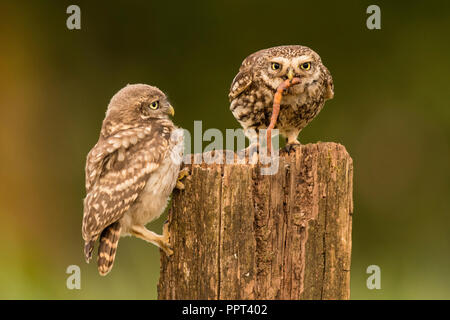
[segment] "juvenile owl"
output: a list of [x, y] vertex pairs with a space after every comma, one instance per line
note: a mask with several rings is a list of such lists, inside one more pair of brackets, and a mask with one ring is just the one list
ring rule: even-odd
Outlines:
[[294, 146], [300, 144], [297, 139], [299, 133], [322, 109], [326, 100], [333, 98], [334, 94], [333, 80], [329, 71], [323, 64], [319, 55], [308, 47], [298, 45], [282, 46], [261, 50], [248, 56], [243, 62], [232, 83], [229, 94], [230, 109], [243, 128], [250, 140], [255, 139], [255, 132], [261, 129], [268, 129], [272, 113], [274, 96], [278, 87], [283, 81], [297, 77], [302, 80], [299, 84], [291, 86], [284, 95], [281, 102], [279, 117], [275, 127], [287, 140], [286, 149], [290, 149]]
[[87, 194], [84, 200], [84, 213], [82, 225], [82, 235], [85, 242], [84, 250], [86, 261], [89, 262], [96, 240], [100, 239], [98, 250], [98, 270], [101, 275], [106, 275], [112, 268], [120, 236], [132, 235], [157, 245], [169, 255], [172, 253], [169, 242], [169, 235], [165, 225], [162, 236], [146, 229], [145, 225], [160, 216], [166, 207], [169, 196], [176, 185], [180, 167], [180, 156], [182, 136], [169, 118], [175, 112], [164, 93], [157, 88], [143, 84], [128, 85], [115, 94], [110, 101], [97, 143], [88, 154], [85, 171], [86, 187]]

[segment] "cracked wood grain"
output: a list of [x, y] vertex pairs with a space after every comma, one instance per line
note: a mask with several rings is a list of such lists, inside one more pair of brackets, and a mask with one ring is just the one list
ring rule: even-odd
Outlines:
[[335, 143], [319, 143], [301, 146], [293, 153], [280, 156], [279, 171], [274, 175], [268, 176], [260, 175], [260, 166], [237, 164], [214, 165], [199, 164], [187, 165], [192, 173], [185, 182], [185, 190], [174, 193], [169, 214], [169, 227], [175, 254], [170, 258], [161, 254], [161, 270], [158, 291], [158, 299], [350, 299], [351, 232], [353, 207], [352, 190], [353, 169], [352, 160], [343, 146]]

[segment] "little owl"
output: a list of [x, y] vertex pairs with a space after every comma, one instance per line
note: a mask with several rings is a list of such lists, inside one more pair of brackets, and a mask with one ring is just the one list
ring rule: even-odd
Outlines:
[[146, 229], [145, 225], [160, 216], [166, 207], [169, 196], [176, 185], [179, 172], [181, 155], [182, 136], [168, 116], [175, 113], [165, 94], [155, 87], [143, 84], [127, 85], [114, 95], [110, 101], [97, 143], [88, 154], [86, 165], [86, 188], [87, 194], [84, 200], [84, 213], [82, 227], [82, 233], [85, 244], [84, 250], [86, 261], [89, 262], [96, 240], [100, 239], [98, 250], [98, 270], [101, 275], [106, 275], [112, 268], [120, 236], [133, 235], [156, 245], [170, 255], [172, 251], [170, 246], [167, 225], [164, 226], [163, 234], [159, 235]]
[[288, 79], [299, 78], [301, 82], [288, 88], [281, 101], [279, 117], [275, 127], [287, 140], [286, 148], [289, 150], [296, 145], [300, 144], [297, 139], [299, 133], [322, 109], [326, 100], [333, 98], [334, 94], [333, 80], [329, 71], [323, 64], [319, 55], [308, 47], [298, 45], [282, 46], [261, 50], [248, 56], [243, 62], [231, 85], [229, 97], [231, 103], [230, 109], [243, 128], [245, 133], [251, 141], [255, 141], [258, 130], [268, 128], [272, 113], [274, 96], [275, 92], [282, 82]]

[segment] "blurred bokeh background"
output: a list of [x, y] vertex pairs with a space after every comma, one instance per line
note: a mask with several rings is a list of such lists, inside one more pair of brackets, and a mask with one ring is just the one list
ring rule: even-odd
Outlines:
[[[0, 13], [0, 299], [85, 299], [120, 298], [155, 299], [159, 270], [159, 250], [139, 239], [125, 238], [121, 240], [115, 267], [106, 278], [98, 276], [95, 264], [88, 265], [83, 261], [81, 227], [85, 155], [96, 142], [107, 104], [114, 93], [128, 83], [144, 83], [156, 85], [168, 93], [176, 111], [175, 123], [192, 131], [194, 120], [203, 120], [203, 128], [237, 128], [238, 124], [229, 111], [227, 96], [229, 86], [242, 60], [249, 54], [260, 49], [283, 44], [304, 44], [317, 51], [334, 77], [335, 97], [300, 135], [300, 142], [334, 141], [344, 144], [354, 160], [354, 205], [351, 295], [353, 299], [450, 299], [450, 92], [448, 79], [450, 64], [450, 3], [446, 1], [375, 1], [381, 7], [382, 29], [374, 32], [366, 28], [366, 8], [374, 1], [229, 1], [118, 1], [114, 3], [79, 1], [1, 1]], [[66, 285], [66, 267], [73, 264], [81, 266], [82, 290], [67, 290]], [[66, 9], [72, 3], [81, 7], [81, 30], [68, 31]], [[373, 263], [381, 268], [381, 290], [368, 290], [366, 268]], [[150, 227], [160, 232], [164, 216]]]

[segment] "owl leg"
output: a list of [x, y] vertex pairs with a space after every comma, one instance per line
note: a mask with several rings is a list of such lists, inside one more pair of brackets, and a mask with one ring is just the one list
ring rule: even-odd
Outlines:
[[256, 164], [258, 161], [258, 157], [259, 143], [253, 143], [243, 150], [245, 156], [248, 160], [250, 164]]
[[301, 145], [297, 138], [300, 131], [291, 131], [286, 134], [286, 142], [285, 151], [289, 153], [290, 152], [293, 150], [294, 150]]
[[137, 237], [153, 244], [159, 247], [165, 252], [167, 256], [171, 256], [173, 253], [169, 241], [170, 235], [168, 231], [168, 226], [169, 225], [165, 224], [163, 230], [163, 235], [159, 235], [145, 228], [145, 226], [140, 225], [136, 225], [131, 228], [131, 234]]
[[241, 152], [244, 152], [245, 157], [249, 159], [249, 163], [252, 164], [256, 164], [258, 161], [258, 154], [260, 146], [257, 131], [254, 129], [248, 128], [244, 130], [244, 133], [249, 140], [250, 141], [250, 145]]

